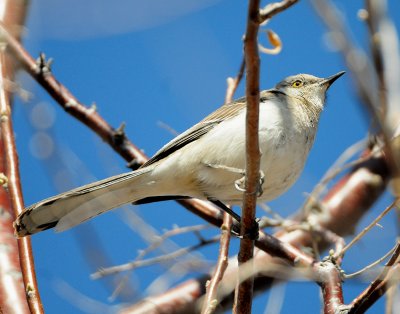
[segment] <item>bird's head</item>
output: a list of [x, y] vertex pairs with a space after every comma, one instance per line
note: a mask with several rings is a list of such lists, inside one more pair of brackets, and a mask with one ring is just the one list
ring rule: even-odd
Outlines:
[[326, 92], [331, 85], [341, 76], [346, 72], [342, 71], [338, 73], [333, 75], [326, 78], [321, 78], [317, 77], [307, 74], [301, 74], [290, 76], [286, 78], [276, 85], [275, 89], [285, 94], [290, 97], [296, 98], [306, 103], [310, 103], [315, 106], [322, 108], [325, 102], [326, 96]]

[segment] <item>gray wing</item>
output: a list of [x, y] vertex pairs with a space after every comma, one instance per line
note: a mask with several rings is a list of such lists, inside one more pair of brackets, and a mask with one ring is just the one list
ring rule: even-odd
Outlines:
[[[232, 118], [245, 108], [246, 104], [246, 98], [242, 97], [228, 104], [222, 106], [204, 119], [186, 131], [175, 138], [164, 146], [150, 159], [146, 163], [141, 166], [144, 167], [148, 166], [158, 161], [163, 159], [179, 149], [200, 138], [214, 128], [218, 124], [227, 119]], [[260, 91], [260, 97], [262, 101], [279, 97], [280, 92], [274, 89]]]
[[227, 119], [231, 118], [237, 115], [246, 105], [245, 98], [243, 97], [231, 103], [224, 105], [195, 125], [186, 131], [175, 138], [164, 146], [150, 159], [145, 163], [142, 167], [148, 166], [168, 156], [179, 149], [196, 140], [200, 138], [211, 130], [217, 125], [223, 121]]

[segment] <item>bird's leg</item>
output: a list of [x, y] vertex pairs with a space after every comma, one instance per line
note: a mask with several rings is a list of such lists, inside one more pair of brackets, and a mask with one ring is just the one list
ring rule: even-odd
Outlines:
[[[223, 165], [211, 164], [207, 163], [206, 166], [216, 169], [220, 169], [225, 170], [229, 172], [240, 174], [243, 176], [243, 177], [235, 181], [234, 184], [236, 189], [242, 192], [245, 192], [245, 173], [246, 173], [244, 169], [234, 168], [236, 167], [231, 167]], [[259, 180], [257, 190], [257, 196], [259, 197], [263, 194], [263, 190], [262, 185], [263, 187], [265, 177], [264, 172], [260, 169], [259, 176]]]
[[257, 240], [259, 236], [259, 221], [261, 221], [257, 218], [254, 220], [253, 225], [248, 233], [247, 233], [242, 236], [240, 235], [241, 227], [241, 216], [236, 213], [229, 207], [222, 202], [218, 200], [213, 199], [209, 199], [210, 203], [211, 202], [226, 212], [233, 217], [234, 220], [232, 226], [231, 232], [240, 238], [247, 238], [253, 240]]

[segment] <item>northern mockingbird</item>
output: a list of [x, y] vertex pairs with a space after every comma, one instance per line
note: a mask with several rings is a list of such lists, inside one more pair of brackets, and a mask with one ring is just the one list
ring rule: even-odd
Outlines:
[[[161, 148], [153, 157], [137, 170], [108, 178], [46, 199], [28, 207], [19, 215], [14, 224], [18, 236], [30, 235], [54, 227], [60, 232], [109, 210], [127, 203], [143, 203], [168, 199], [196, 198], [232, 205], [242, 204], [243, 195], [243, 178], [246, 159], [245, 146], [245, 130], [246, 98], [241, 98], [223, 106]], [[345, 72], [340, 72], [327, 78], [319, 78], [311, 75], [303, 74], [287, 77], [273, 88], [260, 93], [259, 139], [261, 154], [260, 169], [264, 183], [260, 185], [259, 201], [264, 202], [275, 198], [284, 192], [298, 179], [314, 141], [321, 112], [324, 107], [327, 89]]]

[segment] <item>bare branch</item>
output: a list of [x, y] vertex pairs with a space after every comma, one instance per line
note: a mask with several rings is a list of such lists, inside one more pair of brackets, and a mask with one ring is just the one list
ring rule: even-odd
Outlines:
[[[258, 133], [259, 131], [259, 91], [260, 62], [258, 52], [258, 40], [257, 40], [259, 25], [259, 12], [260, 0], [249, 0], [246, 34], [244, 40], [244, 44], [246, 71], [246, 100], [247, 104], [246, 117], [246, 170], [245, 191], [243, 199], [241, 225], [240, 233], [242, 237], [238, 257], [239, 266], [245, 263], [252, 263], [254, 244], [254, 240], [246, 236], [254, 232], [255, 222], [255, 212], [257, 200], [258, 186], [260, 178], [260, 153]], [[253, 292], [253, 278], [252, 277], [242, 282], [239, 281], [235, 293], [235, 298], [233, 312], [246, 314], [251, 312]], [[241, 268], [239, 268], [239, 279], [241, 276]]]
[[219, 303], [217, 296], [217, 292], [221, 281], [224, 275], [225, 271], [228, 266], [228, 259], [230, 239], [230, 232], [232, 224], [232, 217], [228, 213], [224, 213], [224, 222], [221, 228], [221, 233], [219, 254], [216, 267], [210, 281], [208, 282], [207, 287], [207, 291], [203, 303], [202, 314], [211, 314], [215, 312], [215, 308]]
[[[14, 66], [11, 59], [1, 49], [0, 54], [0, 172], [4, 172], [3, 183], [0, 189], [0, 200], [1, 208], [0, 223], [1, 227], [0, 234], [1, 242], [4, 247], [0, 253], [0, 257], [2, 262], [0, 272], [0, 311], [6, 313], [44, 313], [37, 284], [30, 238], [16, 239], [13, 235], [12, 221], [23, 209], [23, 199], [21, 189], [17, 153], [12, 122], [11, 94], [7, 88], [14, 75]], [[18, 31], [18, 39], [25, 16], [26, 2], [12, 1], [2, 1], [0, 7], [2, 23], [13, 29]]]
[[177, 259], [177, 258], [196, 250], [207, 245], [215, 243], [219, 240], [219, 236], [206, 240], [204, 240], [195, 245], [188, 247], [179, 249], [173, 252], [152, 258], [144, 260], [137, 260], [124, 264], [106, 268], [101, 269], [95, 273], [91, 275], [91, 279], [98, 279], [103, 277], [130, 270], [138, 268], [166, 262]]
[[372, 229], [393, 207], [398, 206], [397, 202], [399, 201], [397, 200], [396, 200], [391, 204], [379, 215], [371, 222], [371, 224], [366, 227], [355, 237], [354, 237], [352, 241], [348, 244], [337, 254], [336, 258], [339, 258], [344, 256], [345, 252], [361, 239], [364, 235]]
[[243, 58], [237, 75], [235, 78], [229, 77], [228, 76], [227, 83], [227, 87], [225, 99], [225, 104], [232, 102], [234, 94], [235, 93], [238, 86], [243, 77], [244, 73], [245, 65], [245, 59]]
[[396, 243], [396, 245], [383, 256], [377, 260], [370, 264], [366, 266], [360, 270], [350, 274], [344, 274], [343, 277], [345, 279], [350, 279], [360, 275], [365, 272], [376, 266], [382, 262], [394, 253], [398, 246], [398, 243]]
[[[391, 89], [392, 93], [388, 95], [398, 102], [390, 105], [391, 113], [384, 115], [384, 108], [380, 107], [382, 98], [379, 92], [379, 86], [376, 82], [378, 76], [374, 68], [372, 68], [365, 53], [354, 45], [350, 39], [336, 7], [331, 1], [325, 0], [313, 0], [312, 3], [316, 11], [330, 30], [337, 46], [341, 52], [348, 67], [351, 71], [360, 97], [371, 116], [376, 127], [383, 137], [388, 160], [391, 168], [394, 173], [400, 174], [400, 166], [397, 161], [398, 153], [392, 146], [391, 141], [398, 124], [400, 113], [398, 109], [398, 104], [400, 97], [398, 91], [398, 85], [400, 82], [400, 78], [397, 74], [400, 67], [399, 55], [396, 49], [398, 40], [394, 29], [386, 17], [384, 22], [382, 11], [380, 16], [382, 26], [386, 26], [385, 30], [389, 35], [384, 35], [382, 30], [379, 34], [381, 41], [388, 36], [391, 38], [385, 42], [384, 50], [389, 51], [384, 59], [384, 63], [389, 67], [394, 69], [397, 75], [392, 75], [396, 85]], [[373, 3], [377, 4], [380, 10], [381, 1], [374, 1]], [[393, 73], [392, 70], [385, 70], [385, 72]], [[380, 85], [385, 84], [382, 80]]]

